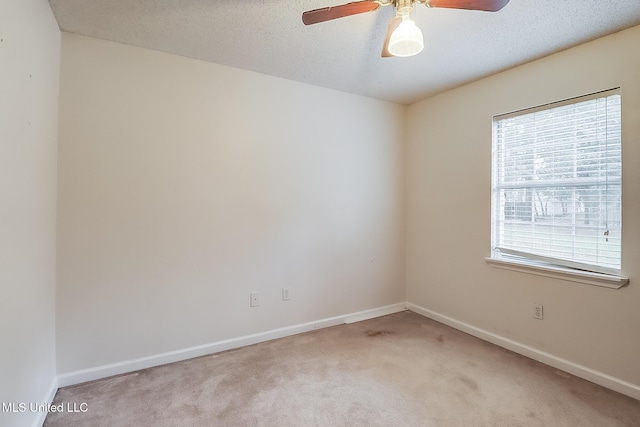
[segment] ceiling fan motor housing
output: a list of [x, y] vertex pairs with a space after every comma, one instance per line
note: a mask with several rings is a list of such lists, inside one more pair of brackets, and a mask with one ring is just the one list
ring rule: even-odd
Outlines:
[[413, 8], [413, 0], [396, 0], [395, 3], [397, 14], [404, 15], [408, 15], [411, 11]]

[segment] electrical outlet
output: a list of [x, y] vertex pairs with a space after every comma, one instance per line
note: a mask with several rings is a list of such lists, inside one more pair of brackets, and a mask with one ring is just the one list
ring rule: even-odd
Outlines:
[[285, 301], [289, 300], [290, 298], [290, 288], [282, 288], [282, 300]]
[[250, 307], [255, 307], [259, 306], [259, 292], [251, 292], [250, 295]]
[[536, 319], [541, 320], [543, 320], [543, 306], [542, 304], [534, 303], [533, 317]]

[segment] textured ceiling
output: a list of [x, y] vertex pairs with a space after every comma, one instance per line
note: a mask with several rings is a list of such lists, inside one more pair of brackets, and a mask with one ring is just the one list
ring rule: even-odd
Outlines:
[[61, 30], [65, 31], [171, 53], [403, 104], [408, 104], [442, 91], [549, 54], [632, 26], [640, 24], [640, 0], [513, 0], [498, 13], [432, 8], [416, 5], [415, 19], [425, 37], [425, 50], [417, 56], [409, 58], [381, 58], [380, 53], [389, 19], [394, 15], [391, 5], [375, 11], [309, 26], [302, 25], [301, 14], [307, 10], [346, 3], [350, 0], [290, 0], [284, 1], [246, 0], [49, 0]]

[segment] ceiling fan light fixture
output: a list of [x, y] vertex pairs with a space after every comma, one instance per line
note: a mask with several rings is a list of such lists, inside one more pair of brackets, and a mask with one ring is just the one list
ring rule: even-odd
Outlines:
[[407, 57], [415, 55], [421, 52], [424, 47], [423, 35], [420, 29], [415, 23], [415, 22], [407, 17], [403, 16], [403, 20], [393, 32], [389, 40], [388, 50], [393, 56], [402, 57]]

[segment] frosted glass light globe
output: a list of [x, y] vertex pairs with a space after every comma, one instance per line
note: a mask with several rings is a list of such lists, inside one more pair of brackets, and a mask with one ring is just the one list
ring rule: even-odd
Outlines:
[[404, 19], [393, 32], [390, 38], [388, 50], [393, 56], [402, 57], [406, 57], [415, 55], [421, 52], [424, 47], [423, 37], [422, 32], [412, 19]]

